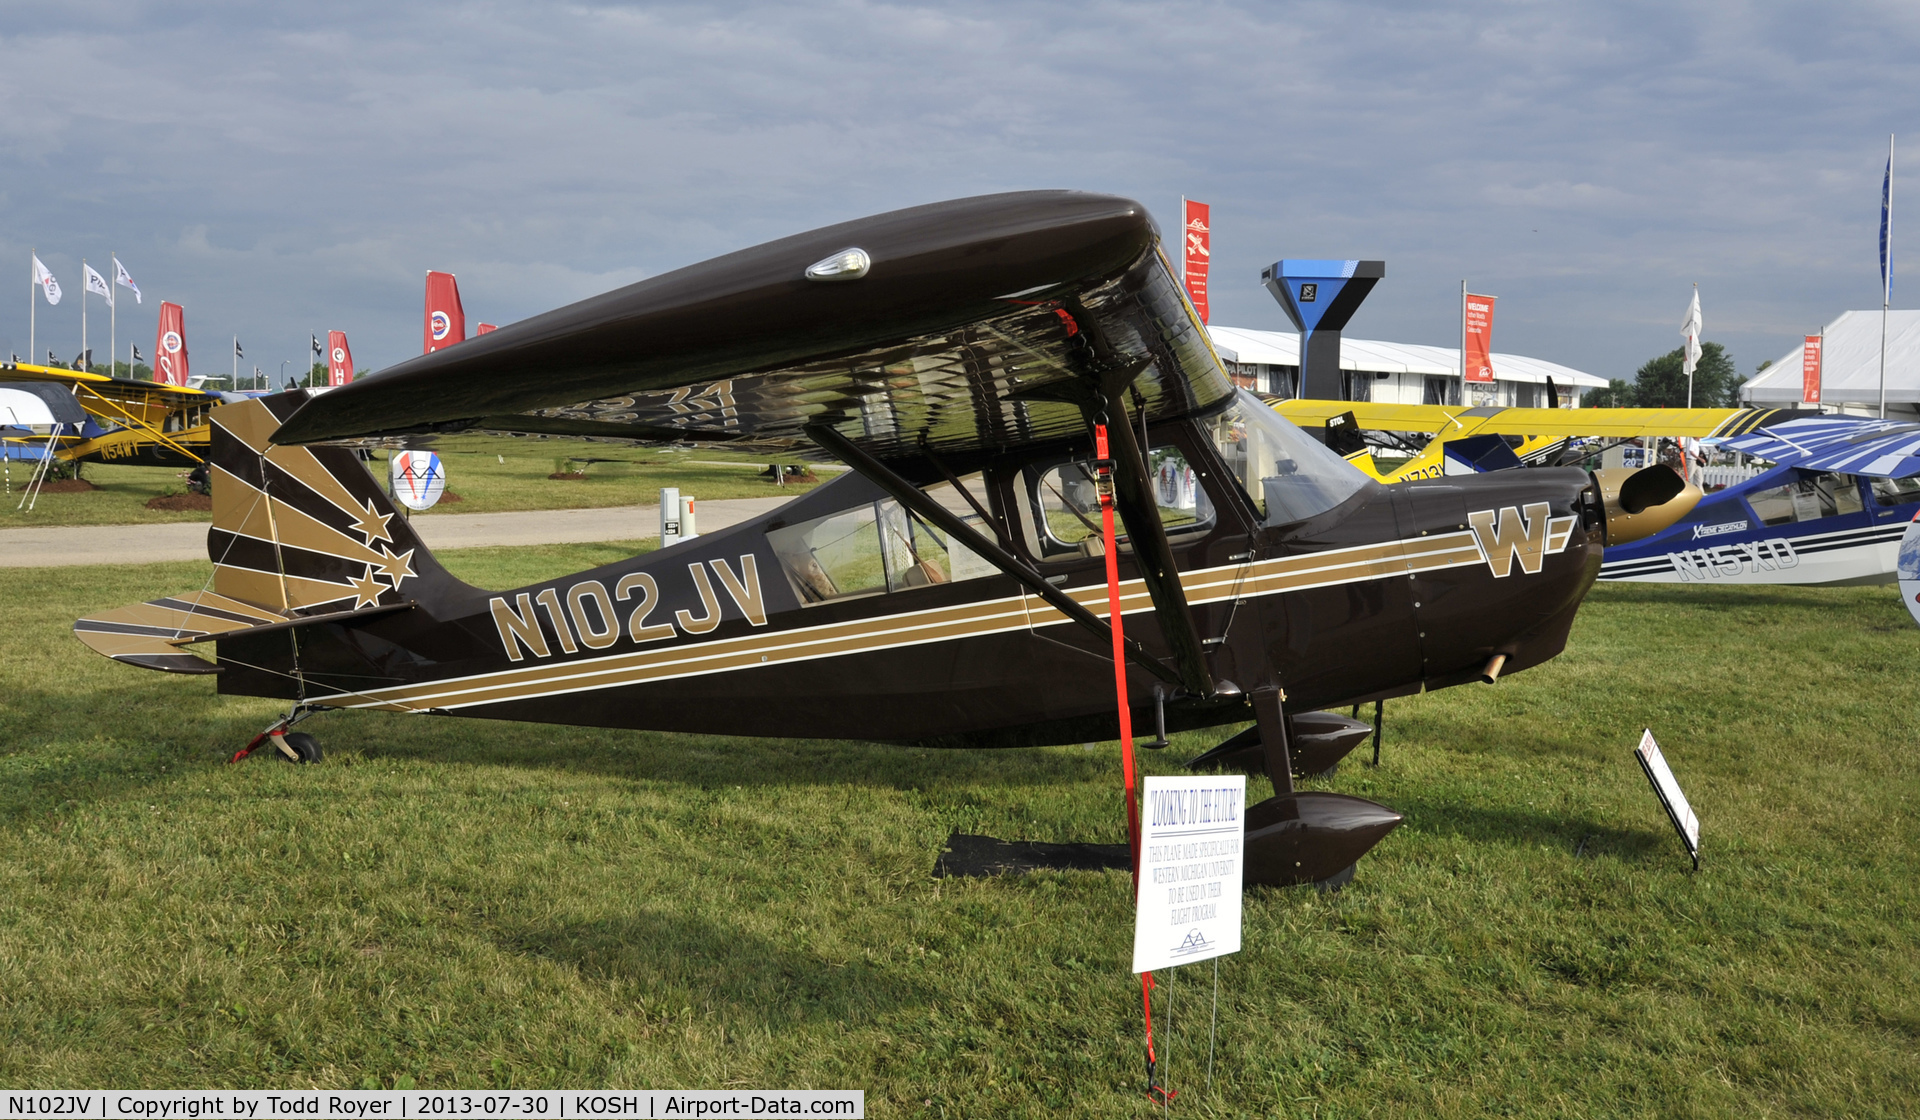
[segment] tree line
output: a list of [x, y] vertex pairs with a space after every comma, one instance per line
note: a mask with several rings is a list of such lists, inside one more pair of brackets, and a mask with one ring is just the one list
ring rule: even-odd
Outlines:
[[[1582, 407], [1682, 408], [1688, 405], [1688, 380], [1684, 372], [1684, 350], [1683, 346], [1647, 361], [1636, 371], [1633, 382], [1612, 378], [1607, 387], [1590, 391], [1581, 398]], [[1720, 343], [1702, 342], [1702, 354], [1693, 376], [1692, 403], [1694, 407], [1741, 407], [1739, 391], [1748, 379], [1739, 375], [1731, 358]], [[1763, 362], [1756, 371], [1767, 369], [1771, 362]]]

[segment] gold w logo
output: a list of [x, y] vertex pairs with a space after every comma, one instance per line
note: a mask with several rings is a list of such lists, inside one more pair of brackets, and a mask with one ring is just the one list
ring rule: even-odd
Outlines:
[[1545, 556], [1550, 516], [1550, 504], [1542, 502], [1524, 506], [1524, 524], [1521, 511], [1511, 506], [1500, 509], [1496, 528], [1496, 513], [1490, 509], [1469, 513], [1469, 521], [1495, 578], [1510, 576], [1513, 558], [1517, 555], [1524, 573], [1535, 574], [1540, 573]]

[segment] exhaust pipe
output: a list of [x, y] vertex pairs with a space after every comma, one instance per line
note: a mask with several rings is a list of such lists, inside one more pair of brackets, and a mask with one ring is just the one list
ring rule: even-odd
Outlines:
[[1670, 527], [1691, 511], [1703, 496], [1702, 491], [1666, 466], [1656, 465], [1632, 471], [1621, 468], [1607, 468], [1589, 472], [1603, 511], [1604, 540], [1607, 545], [1619, 545], [1642, 539]]
[[1506, 653], [1497, 653], [1491, 657], [1484, 667], [1480, 678], [1483, 684], [1492, 684], [1496, 682], [1508, 658]]

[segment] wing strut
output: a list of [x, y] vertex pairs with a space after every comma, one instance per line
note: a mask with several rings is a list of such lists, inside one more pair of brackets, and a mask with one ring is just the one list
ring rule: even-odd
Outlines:
[[[1063, 614], [1105, 642], [1113, 641], [1113, 633], [1107, 623], [995, 542], [986, 537], [827, 424], [814, 424], [805, 429], [812, 440], [888, 493], [908, 509], [1010, 575]], [[1136, 641], [1126, 641], [1128, 659], [1170, 684], [1183, 684], [1179, 676], [1141, 648]]]
[[1151, 486], [1142, 449], [1136, 442], [1120, 391], [1105, 393], [1109, 414], [1119, 422], [1108, 427], [1114, 459], [1115, 500], [1135, 552], [1138, 569], [1150, 595], [1161, 628], [1179, 672], [1178, 684], [1195, 697], [1210, 698], [1218, 692], [1205, 660], [1203, 646], [1181, 583], [1178, 566], [1151, 496]]

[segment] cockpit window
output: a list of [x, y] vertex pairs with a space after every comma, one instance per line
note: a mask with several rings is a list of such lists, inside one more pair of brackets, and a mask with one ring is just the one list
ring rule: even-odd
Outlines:
[[[1042, 468], [1030, 468], [1028, 474], [1039, 554], [1047, 560], [1069, 555], [1101, 556], [1103, 531], [1094, 467], [1088, 461], [1074, 460]], [[1146, 459], [1158, 516], [1167, 535], [1174, 536], [1209, 529], [1215, 521], [1215, 510], [1186, 456], [1177, 446], [1152, 447]], [[1116, 522], [1116, 530], [1124, 540], [1124, 531]]]
[[1205, 421], [1223, 460], [1259, 509], [1268, 526], [1301, 521], [1339, 505], [1368, 483], [1369, 477], [1243, 389], [1229, 408]]
[[[803, 606], [839, 599], [941, 584], [995, 574], [998, 570], [989, 562], [888, 498], [770, 531], [768, 541]], [[990, 538], [992, 530], [965, 499], [945, 482], [926, 488], [926, 494]], [[984, 503], [980, 476], [975, 473], [962, 481]]]

